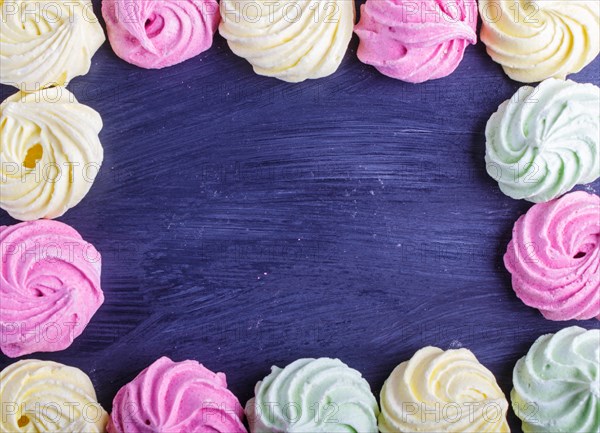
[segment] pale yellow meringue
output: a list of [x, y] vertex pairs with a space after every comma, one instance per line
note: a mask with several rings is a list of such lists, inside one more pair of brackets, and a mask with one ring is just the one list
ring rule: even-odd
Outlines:
[[299, 82], [309, 79], [321, 78], [333, 74], [339, 66], [344, 56], [352, 36], [355, 17], [355, 9], [354, 0], [335, 0], [324, 2], [320, 0], [299, 1], [295, 0], [286, 0], [278, 2], [267, 0], [221, 0], [220, 7], [222, 21], [219, 28], [221, 35], [227, 39], [229, 46], [235, 54], [246, 59], [253, 67], [257, 74], [276, 78], [290, 82]]
[[397, 366], [386, 381], [381, 392], [381, 413], [379, 417], [379, 429], [382, 433], [411, 432], [484, 432], [505, 433], [510, 432], [506, 418], [508, 403], [491, 372], [478, 361], [472, 352], [466, 349], [455, 349], [444, 351], [435, 347], [426, 347], [416, 352], [411, 359]]
[[595, 59], [600, 50], [600, 1], [596, 0], [479, 0], [479, 7], [482, 24], [480, 38], [486, 44], [488, 53], [495, 62], [499, 63], [510, 78], [520, 82], [529, 83], [542, 81], [548, 78], [565, 78], [569, 74], [578, 72]]
[[105, 40], [105, 35], [93, 10], [91, 0], [0, 0], [0, 83], [10, 85], [29, 92], [55, 85], [65, 85], [74, 77], [86, 74], [90, 68], [92, 57]]
[[16, 433], [20, 432], [35, 433], [66, 433], [105, 433], [109, 416], [97, 401], [95, 390], [89, 377], [79, 369], [50, 361], [23, 360], [6, 367], [0, 374], [0, 403], [2, 407], [2, 416], [0, 420], [0, 433]]
[[32, 93], [17, 92], [0, 104], [0, 207], [8, 212], [13, 218], [25, 221], [43, 218], [57, 218], [80, 202], [92, 186], [103, 160], [103, 149], [98, 136], [103, 120], [95, 110], [78, 102], [72, 93], [61, 86]]

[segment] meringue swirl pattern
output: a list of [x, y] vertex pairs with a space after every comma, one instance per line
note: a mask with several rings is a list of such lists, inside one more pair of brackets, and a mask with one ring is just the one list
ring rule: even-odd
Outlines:
[[109, 40], [113, 49], [118, 56], [129, 63], [148, 69], [159, 69], [177, 64], [196, 56], [210, 48], [220, 19], [218, 2], [213, 0], [102, 0], [102, 14], [106, 22]]
[[571, 190], [576, 185], [594, 182], [600, 175], [600, 88], [592, 84], [582, 84], [567, 80], [548, 79], [534, 88], [529, 86], [521, 87], [511, 99], [504, 102], [486, 123], [486, 161], [488, 174], [497, 181], [503, 193], [515, 199], [524, 199], [536, 203], [549, 201]]
[[361, 8], [361, 18], [355, 29], [360, 39], [357, 55], [362, 62], [373, 66], [383, 74], [406, 82], [419, 83], [449, 75], [457, 68], [463, 57], [466, 47], [477, 42], [476, 28], [478, 15], [477, 4], [474, 0], [437, 0], [433, 1], [387, 0], [368, 0]]
[[79, 203], [91, 188], [103, 160], [103, 149], [98, 137], [103, 124], [100, 115], [91, 108], [77, 102], [76, 98], [66, 88], [57, 87], [27, 94], [19, 92], [5, 100], [0, 106], [0, 206], [14, 218], [22, 221], [58, 217]]
[[522, 421], [523, 433], [538, 432], [591, 433], [600, 431], [600, 377], [598, 373], [598, 367], [600, 363], [600, 329], [586, 330], [575, 325], [561, 330], [555, 334], [549, 334], [539, 337], [528, 351], [527, 355], [518, 361], [513, 372], [513, 389], [511, 393], [512, 406], [516, 414]]
[[302, 1], [294, 0], [285, 0], [278, 2], [246, 0], [221, 0], [220, 7], [222, 20], [219, 30], [235, 54], [246, 59], [253, 67], [257, 74], [276, 78], [289, 82], [299, 82], [309, 79], [321, 78], [333, 74], [337, 69], [342, 61], [352, 36], [355, 17], [354, 0], [333, 0], [329, 1], [313, 0]]
[[221, 373], [214, 373], [195, 361], [174, 362], [168, 358], [161, 357], [120, 390], [114, 398], [110, 422], [107, 429], [108, 433], [145, 433], [158, 432], [179, 433], [198, 432], [247, 433], [242, 421], [244, 415], [243, 408], [235, 396], [228, 390], [225, 375]]
[[600, 3], [596, 0], [479, 0], [480, 14], [483, 22], [480, 36], [493, 60], [501, 65], [508, 76], [514, 80], [525, 83], [542, 81], [548, 78], [565, 78], [569, 74], [578, 72], [595, 59], [600, 50]]
[[108, 415], [97, 401], [95, 390], [89, 377], [79, 369], [50, 361], [23, 360], [6, 367], [0, 374], [0, 403], [2, 407], [2, 416], [0, 420], [0, 432], [21, 433], [104, 433], [108, 419]]
[[581, 191], [577, 191], [550, 202], [535, 205], [514, 224], [513, 235], [504, 258], [505, 266], [512, 275], [512, 286], [517, 295], [526, 305], [539, 309], [546, 318], [552, 320], [584, 320], [593, 318], [600, 319], [600, 197]]
[[397, 366], [386, 381], [381, 392], [381, 414], [379, 418], [379, 428], [382, 433], [407, 432], [510, 432], [506, 418], [508, 403], [491, 372], [478, 362], [473, 353], [466, 349], [460, 349], [444, 351], [435, 347], [425, 347], [417, 352], [410, 360]]
[[32, 91], [51, 86], [68, 84], [73, 77], [84, 75], [89, 71], [92, 57], [105, 40], [104, 33], [93, 11], [91, 0], [52, 1], [54, 0], [7, 0], [0, 3], [0, 79], [0, 83], [14, 86], [25, 91]]
[[358, 371], [352, 369], [337, 359], [321, 358], [317, 359], [300, 359], [283, 368], [272, 367], [271, 372], [265, 379], [257, 383], [254, 397], [245, 405], [251, 433], [308, 432], [314, 433], [323, 432], [349, 432], [374, 433], [378, 432], [377, 425], [378, 406], [368, 384]]
[[48, 220], [40, 220], [0, 227], [0, 245], [2, 253], [0, 268], [0, 348], [4, 354], [10, 357], [16, 357], [36, 352], [50, 352], [62, 350], [70, 346], [75, 338], [80, 335], [105, 299], [100, 286], [101, 254], [89, 243], [83, 240], [78, 232], [64, 223]]

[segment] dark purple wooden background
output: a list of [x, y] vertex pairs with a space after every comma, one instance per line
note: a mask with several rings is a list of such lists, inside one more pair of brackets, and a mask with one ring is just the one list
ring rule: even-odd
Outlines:
[[[94, 58], [91, 73], [72, 82], [70, 88], [80, 101], [100, 111], [105, 123], [101, 136], [106, 160], [87, 199], [60, 219], [77, 229], [103, 253], [103, 287], [107, 300], [82, 336], [66, 352], [34, 355], [80, 367], [93, 378], [101, 403], [108, 409], [117, 390], [162, 354], [179, 361], [190, 357], [227, 374], [229, 385], [244, 404], [252, 395], [254, 384], [268, 373], [272, 363], [282, 366], [300, 357], [338, 357], [364, 374], [377, 394], [391, 370], [423, 346], [468, 347], [495, 373], [505, 393], [510, 393], [512, 367], [538, 336], [574, 324], [548, 321], [516, 299], [501, 260], [514, 222], [531, 204], [506, 198], [484, 171], [484, 126], [490, 114], [518, 88], [486, 54], [482, 43], [468, 49], [463, 63], [451, 77], [415, 86], [387, 78], [357, 60], [355, 37], [340, 69], [332, 77], [295, 85], [254, 75], [248, 63], [232, 54], [219, 35], [210, 51], [180, 65], [158, 71], [141, 70], [116, 58], [107, 42]], [[600, 62], [598, 58], [581, 73], [570, 77], [578, 81], [600, 83]], [[598, 327], [596, 320], [577, 323], [587, 328]], [[2, 211], [0, 224], [15, 223]], [[511, 412], [512, 431], [521, 431]], [[1, 87], [2, 100], [14, 90]], [[0, 368], [13, 361], [1, 356]], [[599, 190], [598, 181], [588, 189]]]

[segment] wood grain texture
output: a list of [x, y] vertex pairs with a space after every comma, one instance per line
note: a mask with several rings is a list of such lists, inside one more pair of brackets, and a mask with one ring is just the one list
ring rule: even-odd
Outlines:
[[[333, 77], [294, 85], [254, 75], [247, 63], [230, 52], [224, 40], [217, 35], [213, 48], [188, 62], [160, 71], [141, 70], [118, 59], [106, 43], [94, 58], [91, 73], [72, 82], [70, 91], [102, 114], [105, 161], [95, 185], [83, 202], [60, 219], [74, 227], [103, 253], [103, 287], [107, 300], [82, 336], [66, 351], [35, 356], [78, 366], [91, 375], [103, 405], [108, 409], [117, 390], [162, 354], [179, 361], [190, 357], [227, 374], [229, 385], [243, 403], [252, 396], [254, 383], [266, 375], [273, 363], [281, 366], [301, 357], [336, 356], [363, 373], [377, 394], [389, 372], [423, 346], [468, 347], [495, 373], [505, 393], [510, 393], [512, 367], [539, 335], [573, 324], [547, 321], [538, 312], [523, 305], [513, 293], [502, 260], [513, 223], [531, 205], [505, 197], [484, 170], [484, 129], [487, 118], [518, 88], [487, 55], [482, 43], [468, 49], [463, 63], [451, 77], [420, 85], [405, 84], [385, 77], [356, 59], [356, 36], [339, 71]], [[600, 58], [572, 79], [600, 84]], [[599, 327], [595, 320], [578, 323], [588, 328]], [[15, 223], [2, 211], [0, 224]], [[513, 432], [521, 429], [511, 412]], [[1, 87], [2, 100], [14, 91]], [[0, 368], [13, 362], [1, 356]], [[598, 181], [587, 189], [598, 191]]]

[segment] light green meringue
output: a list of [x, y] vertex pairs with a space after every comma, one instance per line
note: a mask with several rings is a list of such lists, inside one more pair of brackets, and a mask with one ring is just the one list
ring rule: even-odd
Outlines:
[[513, 380], [514, 388], [511, 393], [513, 409], [517, 415], [523, 422], [522, 426], [525, 433], [534, 432], [571, 433], [596, 432], [600, 431], [600, 335], [599, 329], [587, 330], [573, 325], [554, 334], [549, 334], [539, 337], [525, 356], [518, 361], [513, 372]]
[[600, 88], [592, 84], [581, 84], [569, 80], [547, 79], [536, 87], [524, 86], [509, 100], [504, 102], [488, 121], [486, 129], [486, 161], [488, 173], [497, 181], [503, 193], [515, 199], [525, 199], [532, 202], [545, 202], [562, 195], [572, 189], [575, 185], [593, 182], [600, 176], [599, 142], [600, 138]]
[[374, 433], [378, 432], [377, 425], [378, 405], [369, 385], [359, 372], [349, 367], [338, 359], [321, 358], [317, 359], [299, 359], [282, 369], [274, 366], [269, 374], [263, 381], [259, 381], [255, 388], [255, 397], [246, 404], [246, 413], [252, 433], [284, 432], [289, 433], [296, 432], [314, 433], [325, 432], [330, 433], [341, 432]]

